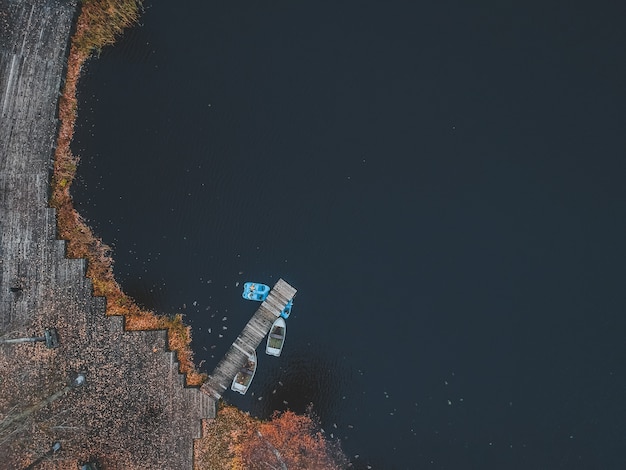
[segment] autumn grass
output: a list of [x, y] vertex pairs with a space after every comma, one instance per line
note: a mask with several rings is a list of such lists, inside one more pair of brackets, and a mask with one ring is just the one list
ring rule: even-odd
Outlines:
[[54, 171], [51, 183], [51, 194], [50, 205], [57, 210], [57, 225], [60, 238], [67, 240], [67, 256], [71, 258], [86, 258], [88, 262], [87, 276], [93, 283], [94, 295], [107, 297], [106, 315], [124, 315], [126, 330], [144, 330], [167, 329], [168, 333], [169, 349], [177, 352], [181, 372], [186, 374], [188, 385], [201, 385], [207, 376], [198, 372], [193, 361], [193, 353], [190, 347], [191, 339], [191, 329], [183, 323], [181, 314], [170, 317], [160, 316], [142, 309], [128, 296], [124, 293], [114, 277], [110, 248], [97, 238], [74, 208], [69, 189], [75, 177], [78, 159], [70, 150], [77, 112], [76, 88], [82, 67], [88, 58], [106, 46], [114, 43], [116, 38], [127, 28], [137, 23], [141, 9], [141, 0], [84, 0], [81, 4], [75, 32], [71, 40], [65, 84], [59, 104], [59, 115], [60, 125], [55, 154]]

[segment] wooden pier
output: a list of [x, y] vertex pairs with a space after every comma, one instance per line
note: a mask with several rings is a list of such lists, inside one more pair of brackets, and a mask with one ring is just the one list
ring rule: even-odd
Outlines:
[[234, 377], [247, 361], [249, 357], [256, 349], [268, 333], [273, 323], [296, 293], [296, 289], [280, 278], [271, 290], [266, 300], [262, 302], [259, 308], [233, 343], [230, 348], [201, 388], [203, 392], [217, 400], [221, 397], [224, 391], [229, 388]]

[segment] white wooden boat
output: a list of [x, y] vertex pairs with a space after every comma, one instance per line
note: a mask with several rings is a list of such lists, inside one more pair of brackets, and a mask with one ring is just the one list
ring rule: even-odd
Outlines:
[[249, 357], [247, 362], [236, 375], [233, 379], [231, 390], [238, 392], [243, 395], [246, 393], [251, 383], [256, 371], [257, 365], [257, 356], [255, 351]]
[[283, 317], [278, 317], [274, 322], [270, 330], [267, 340], [266, 353], [273, 356], [280, 356], [284, 343], [286, 335], [286, 323]]

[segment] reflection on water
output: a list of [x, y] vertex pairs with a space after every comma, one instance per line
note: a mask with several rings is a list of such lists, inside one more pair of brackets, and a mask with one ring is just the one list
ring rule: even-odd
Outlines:
[[[337, 407], [340, 403], [341, 391], [345, 386], [339, 364], [311, 352], [307, 354], [301, 353], [291, 354], [275, 361], [281, 365], [277, 368], [272, 367], [259, 377], [256, 384], [255, 393], [256, 402], [250, 404], [250, 411], [261, 416], [267, 416], [275, 410], [290, 409], [299, 413], [305, 412], [309, 405], [313, 405], [313, 409], [325, 422], [337, 416]], [[273, 358], [264, 354], [260, 360], [270, 362]]]

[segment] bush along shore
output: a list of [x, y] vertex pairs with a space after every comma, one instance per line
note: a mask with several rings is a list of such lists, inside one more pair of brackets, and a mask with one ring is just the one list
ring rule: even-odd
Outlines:
[[197, 469], [228, 470], [262, 470], [271, 469], [310, 470], [339, 470], [352, 467], [340, 448], [339, 440], [328, 439], [317, 418], [310, 409], [304, 414], [297, 414], [291, 411], [276, 412], [269, 421], [261, 421], [232, 406], [222, 404], [217, 414], [217, 419], [204, 423], [203, 430], [204, 437], [196, 442], [194, 448], [194, 461]]
[[168, 333], [169, 348], [177, 353], [181, 373], [186, 374], [187, 385], [200, 386], [207, 376], [198, 372], [193, 361], [193, 353], [191, 349], [191, 329], [183, 323], [182, 315], [161, 316], [139, 308], [133, 300], [123, 292], [113, 275], [113, 263], [109, 247], [96, 237], [74, 208], [70, 192], [70, 188], [76, 172], [78, 158], [72, 154], [70, 147], [78, 108], [76, 90], [82, 67], [88, 58], [100, 52], [105, 46], [114, 44], [116, 38], [127, 28], [137, 23], [142, 7], [140, 0], [84, 0], [81, 4], [74, 34], [71, 39], [65, 83], [59, 103], [59, 115], [60, 125], [54, 161], [54, 170], [51, 182], [51, 194], [50, 205], [57, 210], [57, 224], [60, 238], [67, 240], [67, 256], [73, 258], [84, 258], [88, 260], [87, 276], [93, 283], [94, 295], [107, 297], [106, 315], [124, 315], [126, 330], [145, 330], [166, 329]]
[[[76, 90], [82, 67], [85, 61], [108, 45], [112, 45], [117, 37], [127, 28], [137, 24], [142, 6], [141, 0], [83, 0], [70, 46], [65, 84], [59, 104], [60, 125], [52, 176], [50, 205], [56, 209], [59, 236], [67, 241], [67, 257], [88, 259], [87, 277], [92, 281], [95, 296], [104, 296], [107, 300], [106, 315], [124, 315], [126, 330], [144, 330], [167, 329], [169, 348], [177, 352], [181, 373], [186, 374], [187, 385], [200, 386], [206, 379], [206, 375], [199, 372], [194, 364], [191, 346], [191, 329], [183, 323], [182, 315], [166, 317], [141, 309], [120, 287], [113, 275], [113, 261], [110, 250], [92, 231], [74, 208], [70, 191], [79, 160], [70, 150], [78, 108]], [[301, 416], [289, 411], [275, 414], [270, 421], [261, 421], [231, 406], [222, 404], [216, 419], [203, 423], [203, 438], [196, 441], [194, 448], [195, 468], [232, 469], [280, 468], [337, 470], [350, 466], [337, 441], [326, 438], [312, 410]]]

